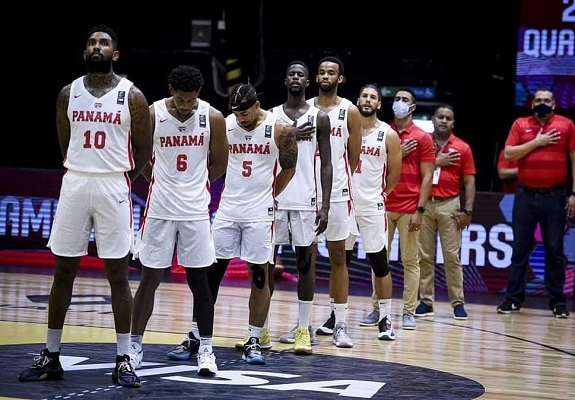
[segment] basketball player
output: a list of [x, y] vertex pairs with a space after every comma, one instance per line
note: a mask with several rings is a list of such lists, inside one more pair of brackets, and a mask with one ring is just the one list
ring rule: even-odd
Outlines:
[[[323, 233], [327, 227], [332, 185], [332, 172], [330, 136], [330, 120], [325, 112], [306, 102], [305, 91], [309, 84], [309, 71], [307, 65], [301, 61], [293, 61], [288, 65], [284, 82], [287, 90], [287, 100], [284, 104], [274, 107], [272, 111], [293, 125], [300, 125], [308, 121], [312, 122], [316, 129], [314, 134], [309, 137], [298, 137], [298, 161], [295, 175], [286, 188], [277, 198], [277, 207], [275, 223], [275, 232], [276, 254], [279, 245], [294, 244], [298, 277], [297, 289], [299, 312], [298, 322], [290, 332], [280, 338], [280, 342], [294, 343], [294, 354], [312, 354], [311, 339], [312, 335], [311, 316], [315, 286], [315, 263], [312, 259], [312, 245], [317, 235]], [[320, 209], [317, 204], [315, 169], [315, 156], [317, 148], [320, 156], [320, 182], [323, 201]]]
[[[144, 331], [153, 311], [155, 291], [162, 281], [166, 268], [171, 268], [175, 249], [178, 265], [185, 267], [187, 282], [192, 293], [196, 319], [188, 336], [190, 341], [199, 339], [199, 351], [196, 350], [199, 375], [216, 375], [217, 369], [212, 344], [214, 306], [207, 278], [207, 267], [215, 262], [215, 252], [211, 230], [209, 207], [211, 199], [209, 188], [211, 182], [219, 178], [226, 172], [228, 149], [224, 118], [221, 112], [199, 97], [204, 81], [202, 73], [194, 66], [180, 65], [169, 72], [168, 83], [171, 97], [155, 101], [150, 108], [154, 138], [153, 157], [141, 174], [150, 182], [144, 218], [138, 236], [135, 254], [143, 264], [142, 275], [134, 300], [130, 355], [134, 368], [139, 368], [143, 357], [142, 342]], [[192, 357], [191, 352], [187, 352], [185, 358]]]
[[395, 340], [396, 336], [392, 325], [391, 316], [392, 279], [388, 264], [387, 244], [388, 240], [387, 225], [387, 217], [385, 209], [385, 201], [399, 179], [401, 171], [401, 149], [398, 134], [387, 124], [377, 118], [377, 112], [381, 107], [381, 98], [376, 86], [369, 84], [361, 88], [357, 101], [362, 123], [362, 143], [360, 161], [352, 179], [352, 191], [355, 218], [352, 218], [349, 237], [346, 246], [349, 261], [358, 234], [361, 235], [363, 249], [366, 253], [372, 266], [372, 271], [374, 275], [374, 287], [376, 291], [380, 311], [378, 325], [379, 331], [378, 340]]
[[[216, 298], [219, 285], [232, 258], [238, 257], [247, 263], [250, 285], [248, 338], [244, 346], [243, 359], [249, 364], [265, 364], [265, 359], [261, 353], [260, 338], [270, 306], [269, 273], [268, 268], [273, 256], [273, 223], [275, 216], [275, 197], [283, 191], [295, 173], [298, 151], [296, 134], [312, 135], [314, 129], [310, 122], [297, 128], [290, 125], [278, 116], [261, 108], [255, 88], [249, 84], [237, 84], [231, 92], [229, 106], [232, 113], [226, 117], [229, 157], [224, 187], [213, 225], [217, 262], [210, 268], [209, 277], [212, 296]], [[282, 170], [277, 173], [278, 166]]]
[[[346, 317], [349, 286], [349, 279], [346, 261], [345, 242], [349, 235], [350, 227], [351, 193], [351, 175], [358, 165], [361, 146], [361, 116], [356, 105], [350, 101], [337, 95], [338, 85], [344, 81], [344, 65], [338, 57], [326, 56], [319, 61], [316, 79], [319, 86], [319, 95], [306, 101], [327, 113], [330, 119], [331, 129], [331, 157], [333, 168], [333, 181], [330, 202], [329, 221], [325, 233], [331, 267], [329, 288], [332, 313], [326, 322], [317, 329], [316, 333], [322, 335], [333, 335], [333, 344], [338, 347], [349, 348], [354, 346], [347, 332]], [[323, 199], [319, 198], [318, 204], [322, 204]]]
[[83, 55], [88, 72], [60, 90], [57, 101], [57, 132], [66, 170], [62, 183], [58, 205], [48, 244], [56, 259], [54, 277], [49, 299], [47, 340], [46, 346], [34, 360], [33, 365], [19, 374], [19, 381], [62, 380], [64, 372], [59, 359], [63, 327], [72, 296], [74, 281], [79, 269], [81, 256], [87, 255], [90, 233], [94, 229], [98, 257], [104, 260], [105, 271], [110, 285], [117, 344], [116, 366], [112, 374], [112, 381], [126, 387], [139, 387], [142, 383], [129, 364], [130, 328], [133, 300], [128, 278], [128, 255], [133, 243], [131, 184], [152, 156], [152, 139], [148, 104], [143, 93], [128, 80], [114, 73], [112, 65], [119, 57], [116, 33], [106, 25], [99, 25], [90, 29]]

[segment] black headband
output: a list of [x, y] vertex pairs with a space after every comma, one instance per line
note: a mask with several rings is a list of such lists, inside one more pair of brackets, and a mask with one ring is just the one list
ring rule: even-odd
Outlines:
[[257, 92], [253, 86], [244, 84], [240, 84], [235, 88], [230, 96], [229, 107], [232, 112], [241, 112], [246, 110], [253, 106], [258, 99]]

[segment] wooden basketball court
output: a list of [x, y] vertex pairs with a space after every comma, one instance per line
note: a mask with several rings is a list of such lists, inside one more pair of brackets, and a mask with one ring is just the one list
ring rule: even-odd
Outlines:
[[[358, 323], [371, 309], [370, 288], [354, 288], [349, 299], [348, 331], [355, 344], [351, 350], [334, 347], [329, 336], [317, 336], [311, 356], [294, 356], [289, 346], [276, 340], [297, 322], [297, 303], [294, 282], [278, 282], [273, 296], [269, 324], [274, 342], [265, 366], [249, 366], [241, 360], [241, 353], [234, 350], [234, 343], [242, 338], [247, 328], [247, 282], [226, 279], [218, 297], [214, 327], [215, 347], [219, 372], [216, 377], [202, 378], [197, 375], [195, 358], [179, 363], [167, 359], [166, 352], [179, 342], [189, 329], [191, 318], [191, 294], [185, 282], [165, 281], [156, 292], [156, 306], [144, 338], [144, 366], [137, 372], [144, 382], [140, 389], [127, 389], [114, 386], [109, 377], [115, 352], [115, 338], [107, 280], [98, 274], [81, 272], [76, 281], [73, 302], [67, 316], [62, 349], [65, 379], [57, 382], [18, 382], [17, 373], [28, 366], [45, 344], [47, 302], [52, 280], [50, 269], [0, 266], [0, 349], [2, 356], [0, 383], [0, 398], [135, 398], [157, 399], [186, 398], [309, 398], [532, 399], [575, 399], [575, 316], [557, 320], [546, 307], [546, 298], [530, 299], [518, 315], [498, 315], [495, 310], [502, 297], [467, 294], [468, 321], [454, 321], [450, 304], [444, 300], [435, 304], [435, 318], [417, 319], [417, 330], [411, 331], [401, 330], [402, 295], [395, 293], [392, 307], [397, 339], [391, 342], [377, 340], [377, 327], [360, 327]], [[324, 287], [319, 287], [314, 303], [313, 323], [318, 326], [329, 314], [328, 297]], [[131, 272], [131, 280], [134, 294], [138, 284], [139, 272]], [[573, 310], [572, 299], [567, 306]]]

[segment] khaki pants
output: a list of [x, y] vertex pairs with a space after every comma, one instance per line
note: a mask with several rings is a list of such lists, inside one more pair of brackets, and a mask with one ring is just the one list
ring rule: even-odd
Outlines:
[[[390, 253], [391, 245], [395, 232], [396, 228], [398, 229], [401, 260], [404, 268], [403, 313], [406, 314], [414, 315], [417, 304], [417, 299], [419, 287], [420, 273], [418, 250], [419, 242], [419, 231], [408, 232], [408, 227], [412, 214], [406, 213], [387, 212], [388, 220], [388, 258]], [[372, 301], [374, 308], [378, 308], [377, 296], [374, 289], [372, 296]], [[372, 271], [372, 287], [375, 277]]]
[[460, 260], [461, 238], [461, 231], [457, 226], [457, 222], [450, 216], [460, 208], [460, 198], [458, 196], [443, 200], [435, 200], [429, 199], [426, 206], [426, 211], [423, 216], [419, 239], [420, 295], [421, 301], [432, 307], [435, 297], [435, 287], [434, 283], [437, 233], [441, 243], [449, 300], [453, 307], [459, 304], [464, 304], [463, 279], [462, 265]]

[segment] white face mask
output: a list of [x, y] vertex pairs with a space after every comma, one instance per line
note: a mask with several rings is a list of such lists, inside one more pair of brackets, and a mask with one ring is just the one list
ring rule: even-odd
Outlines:
[[410, 112], [410, 105], [402, 101], [395, 101], [393, 104], [392, 108], [394, 113], [397, 118], [404, 118], [408, 116]]

